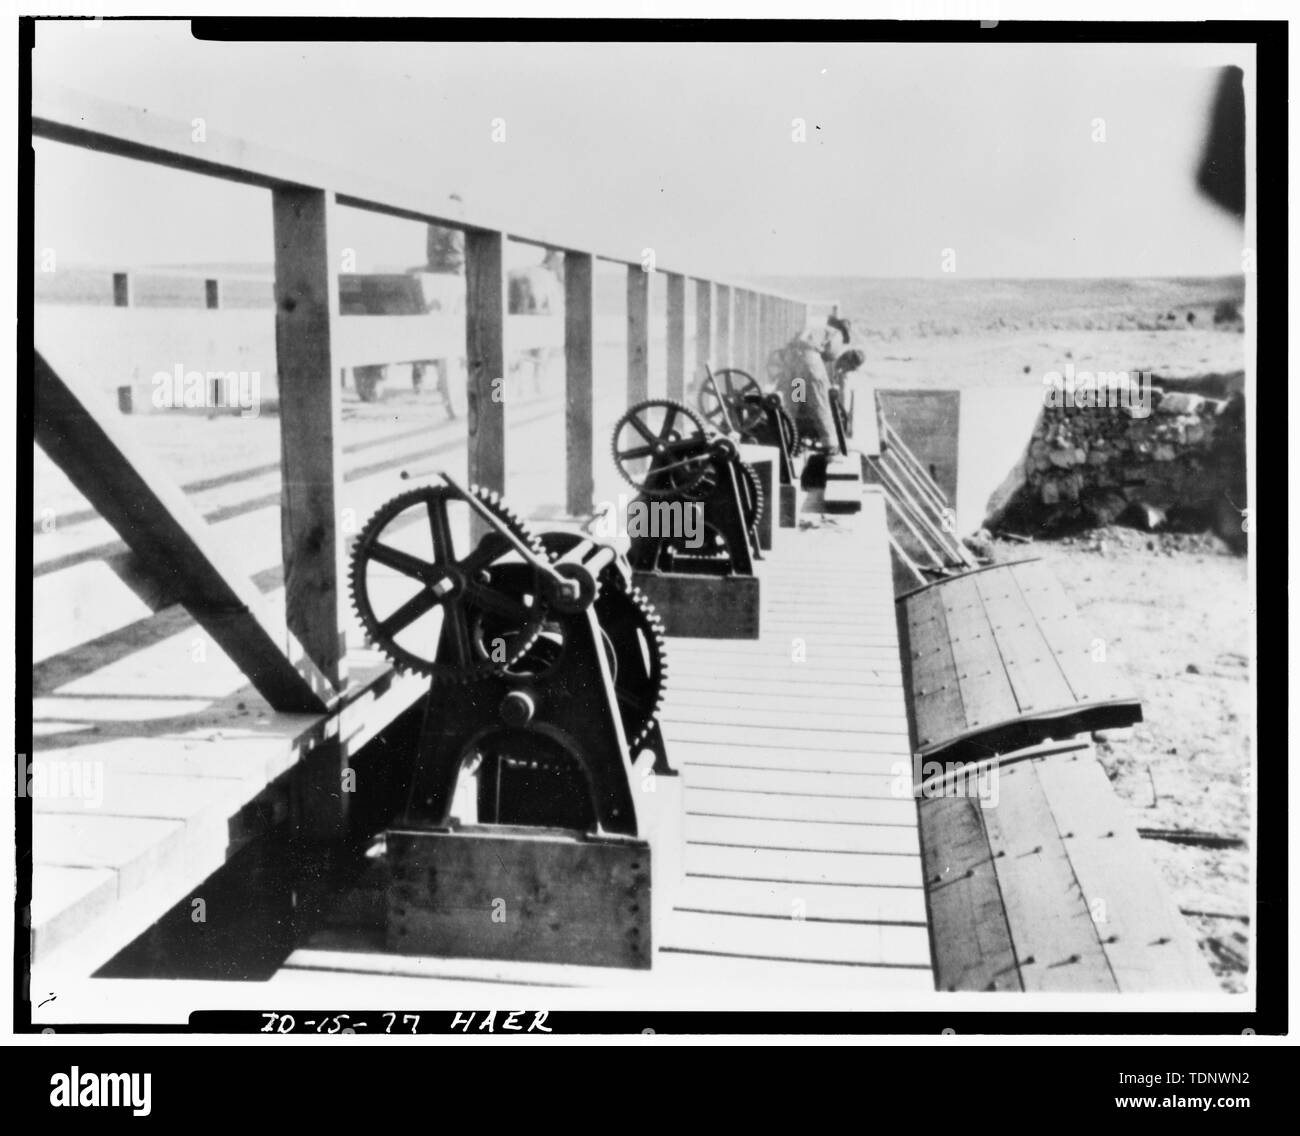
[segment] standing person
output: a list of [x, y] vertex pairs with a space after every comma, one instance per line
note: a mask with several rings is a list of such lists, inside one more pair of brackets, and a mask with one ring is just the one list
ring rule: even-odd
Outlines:
[[830, 382], [822, 355], [826, 337], [825, 329], [811, 323], [800, 335], [796, 336], [782, 353], [781, 372], [775, 384], [775, 391], [780, 395], [800, 434], [815, 444], [832, 449], [838, 443], [830, 401]]

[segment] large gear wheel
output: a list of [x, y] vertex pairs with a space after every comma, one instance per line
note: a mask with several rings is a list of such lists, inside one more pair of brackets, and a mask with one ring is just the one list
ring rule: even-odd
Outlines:
[[746, 527], [753, 528], [761, 522], [765, 507], [765, 498], [761, 481], [755, 469], [747, 463], [738, 463], [741, 474], [740, 482]]
[[[632, 487], [648, 497], [667, 497], [687, 495], [703, 481], [710, 471], [712, 460], [706, 444], [709, 433], [703, 421], [685, 405], [672, 400], [648, 400], [631, 407], [614, 426], [612, 446], [613, 457], [620, 474]], [[671, 459], [652, 472], [650, 462], [656, 457]]]
[[[424, 674], [436, 682], [471, 682], [505, 670], [531, 649], [542, 629], [546, 612], [542, 579], [518, 555], [506, 532], [543, 558], [545, 554], [540, 542], [494, 492], [474, 487], [465, 492], [447, 485], [416, 488], [391, 499], [371, 517], [353, 545], [349, 574], [352, 603], [370, 641], [401, 669]], [[465, 500], [470, 493], [503, 531], [489, 531], [475, 548], [457, 556], [447, 506]], [[501, 587], [501, 561], [513, 556], [527, 575], [528, 587]], [[407, 531], [422, 518], [427, 526], [427, 538]], [[377, 595], [385, 590], [401, 596], [396, 599]], [[511, 572], [509, 579], [517, 585], [520, 577]]]
[[[602, 570], [594, 610], [603, 635], [606, 657], [614, 684], [618, 710], [633, 758], [654, 724], [662, 704], [667, 674], [667, 643], [661, 619], [646, 596], [627, 577], [615, 561]], [[556, 669], [564, 654], [562, 630], [547, 626], [525, 655], [509, 667], [510, 673], [543, 675]], [[542, 534], [541, 541], [552, 561], [558, 560], [587, 538], [577, 533], [554, 531]]]
[[722, 430], [729, 424], [738, 434], [747, 435], [762, 425], [766, 417], [763, 405], [764, 393], [756, 380], [744, 370], [728, 368], [712, 373], [712, 383], [707, 382], [700, 388], [699, 407], [706, 421], [716, 429]]

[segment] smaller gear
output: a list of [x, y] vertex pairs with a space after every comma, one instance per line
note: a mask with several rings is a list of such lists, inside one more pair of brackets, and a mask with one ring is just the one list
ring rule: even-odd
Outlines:
[[[353, 545], [349, 574], [352, 603], [370, 641], [400, 668], [427, 675], [435, 682], [468, 682], [499, 673], [526, 654], [539, 635], [545, 618], [544, 586], [535, 569], [523, 562], [509, 563], [509, 556], [518, 556], [511, 537], [543, 557], [542, 545], [495, 493], [475, 487], [466, 492], [444, 485], [411, 490], [391, 499], [371, 517]], [[497, 529], [487, 533], [474, 549], [458, 556], [447, 506], [465, 500], [471, 493]], [[427, 538], [411, 531], [413, 525], [427, 524]], [[441, 622], [427, 621], [440, 609]]]
[[[614, 560], [603, 570], [599, 578], [600, 591], [595, 603], [595, 612], [604, 636], [622, 724], [633, 756], [655, 722], [663, 699], [667, 670], [667, 645], [662, 621], [646, 595], [628, 579], [618, 562]], [[542, 535], [541, 541], [553, 560], [558, 560], [585, 538], [573, 533], [549, 532]]]
[[738, 464], [741, 475], [740, 482], [746, 527], [754, 528], [761, 522], [765, 507], [765, 498], [760, 477], [755, 469], [749, 464], [742, 462]]
[[702, 482], [711, 468], [711, 456], [708, 449], [709, 431], [696, 414], [683, 404], [670, 400], [648, 400], [631, 407], [614, 425], [612, 448], [614, 461], [622, 477], [642, 494], [652, 497], [667, 497], [690, 493]]
[[738, 434], [749, 434], [762, 425], [766, 417], [763, 407], [764, 392], [755, 379], [746, 372], [732, 367], [711, 374], [711, 382], [705, 382], [700, 391], [699, 400], [700, 409], [706, 420], [716, 429], [723, 429], [729, 424]]

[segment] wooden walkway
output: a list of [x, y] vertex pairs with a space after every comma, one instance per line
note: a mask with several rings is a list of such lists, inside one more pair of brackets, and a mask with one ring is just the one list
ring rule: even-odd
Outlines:
[[204, 667], [186, 667], [184, 689], [171, 696], [137, 693], [141, 677], [187, 658], [194, 634], [185, 631], [33, 702], [37, 736], [47, 738], [31, 762], [34, 784], [31, 929], [34, 966], [46, 973], [88, 974], [136, 937], [244, 845], [287, 818], [292, 796], [284, 779], [312, 751], [334, 763], [327, 775], [337, 785], [339, 765], [425, 692], [424, 681], [397, 675], [375, 653], [358, 651], [348, 657], [357, 680], [336, 717], [276, 713], [248, 686], [234, 665], [217, 651]]
[[773, 979], [914, 990], [932, 988], [915, 801], [893, 792], [901, 777], [910, 778], [908, 732], [892, 608], [893, 596], [882, 496], [870, 491], [859, 514], [830, 517], [803, 513], [804, 531], [784, 530], [764, 569], [764, 616], [760, 640], [753, 643], [679, 639], [672, 642], [669, 695], [664, 716], [671, 757], [685, 776], [684, 882], [658, 950], [693, 960], [721, 958], [762, 965]]

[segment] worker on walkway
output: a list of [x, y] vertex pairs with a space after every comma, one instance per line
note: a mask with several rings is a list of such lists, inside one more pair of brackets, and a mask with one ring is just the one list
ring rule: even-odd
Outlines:
[[825, 346], [826, 328], [811, 323], [781, 351], [780, 371], [774, 390], [780, 395], [800, 434], [814, 444], [830, 449], [837, 444], [835, 425], [830, 402], [830, 382], [822, 354]]

